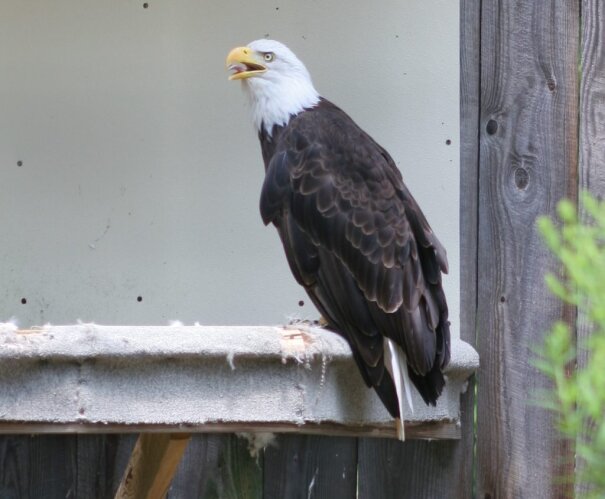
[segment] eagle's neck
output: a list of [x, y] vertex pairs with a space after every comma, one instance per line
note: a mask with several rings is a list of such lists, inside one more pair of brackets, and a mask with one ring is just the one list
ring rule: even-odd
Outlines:
[[320, 97], [309, 78], [289, 77], [283, 75], [278, 79], [251, 78], [243, 81], [244, 92], [247, 96], [254, 126], [258, 132], [264, 131], [270, 138], [274, 126], [283, 126], [287, 124], [292, 116], [296, 115], [305, 109], [313, 108], [319, 102]]

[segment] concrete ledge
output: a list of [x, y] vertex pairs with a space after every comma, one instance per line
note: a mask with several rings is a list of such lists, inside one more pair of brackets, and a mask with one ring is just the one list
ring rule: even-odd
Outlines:
[[[63, 432], [191, 431], [202, 432], [265, 431], [354, 435], [397, 436], [392, 420], [373, 391], [366, 388], [355, 366], [346, 342], [336, 334], [317, 328], [298, 327], [170, 326], [103, 326], [88, 324], [69, 326], [50, 326], [22, 332], [9, 324], [0, 325], [0, 433]], [[459, 438], [459, 397], [468, 377], [478, 366], [478, 356], [470, 345], [454, 338], [446, 388], [436, 408], [427, 408], [417, 394], [414, 400], [415, 412], [404, 415], [408, 438]]]

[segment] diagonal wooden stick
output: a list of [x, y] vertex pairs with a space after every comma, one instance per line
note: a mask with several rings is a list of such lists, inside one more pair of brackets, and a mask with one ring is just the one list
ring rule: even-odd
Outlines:
[[191, 434], [179, 433], [142, 433], [136, 443], [114, 499], [164, 499], [182, 456], [191, 437]]

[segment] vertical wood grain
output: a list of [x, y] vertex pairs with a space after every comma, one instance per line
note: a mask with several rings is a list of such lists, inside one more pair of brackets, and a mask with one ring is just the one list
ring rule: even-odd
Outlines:
[[544, 284], [544, 272], [556, 268], [553, 258], [545, 248], [535, 228], [535, 219], [542, 214], [552, 215], [557, 201], [563, 197], [574, 197], [577, 191], [578, 99], [579, 2], [555, 0], [548, 2], [482, 1], [481, 66], [481, 107], [479, 197], [478, 298], [478, 345], [481, 361], [478, 379], [477, 496], [481, 498], [534, 497], [564, 497], [573, 493], [573, 485], [559, 483], [556, 477], [573, 471], [573, 445], [561, 441], [553, 427], [551, 414], [530, 402], [536, 395], [536, 390], [547, 386], [547, 382], [530, 363], [532, 346], [540, 342], [544, 333], [555, 320], [562, 318], [572, 322], [575, 310], [564, 306], [548, 292]]
[[[481, 28], [481, 0], [462, 0], [460, 4], [461, 11], [460, 22], [460, 83], [461, 152], [460, 161], [461, 176], [460, 187], [460, 250], [461, 258], [460, 295], [461, 303], [460, 324], [461, 338], [476, 347], [478, 328], [477, 322], [478, 262], [479, 146], [480, 88]], [[475, 376], [469, 380], [466, 393], [461, 396], [461, 412], [460, 417], [462, 437], [456, 448], [453, 478], [454, 484], [445, 477], [441, 478], [443, 497], [470, 498], [474, 495], [475, 443]]]
[[[383, 498], [387, 499], [408, 498], [421, 499], [446, 498], [471, 498], [471, 473], [472, 453], [464, 457], [459, 449], [464, 448], [464, 441], [417, 441], [401, 442], [394, 440], [359, 439], [366, 459], [360, 460], [359, 471], [359, 499]], [[461, 475], [461, 470], [469, 471], [469, 476]], [[466, 463], [460, 459], [468, 459]]]
[[112, 499], [116, 492], [136, 441], [137, 434], [127, 434], [115, 435], [110, 434], [106, 435], [77, 435], [77, 453], [76, 458], [77, 470], [75, 497], [103, 499]]
[[[582, 0], [582, 46], [579, 129], [579, 191], [587, 191], [601, 199], [605, 199], [605, 35], [605, 7], [602, 0]], [[577, 319], [577, 338], [580, 345], [592, 331], [588, 318], [580, 312]], [[586, 351], [579, 349], [577, 363], [579, 368], [583, 367], [587, 360]], [[576, 493], [579, 497], [588, 491], [586, 484], [576, 481]], [[586, 221], [586, 214], [580, 205], [580, 218]], [[576, 469], [581, 472], [582, 464], [581, 459], [576, 461]]]
[[281, 435], [274, 446], [268, 447], [265, 452], [264, 467], [264, 495], [266, 499], [277, 498], [308, 499], [352, 499], [356, 497], [357, 477], [357, 443], [355, 438], [307, 436], [303, 435]]
[[28, 470], [27, 437], [19, 436], [3, 436], [0, 440], [0, 497], [16, 498], [24, 496], [27, 490], [28, 480]]
[[583, 0], [582, 19], [582, 52], [580, 102], [580, 116], [579, 177], [580, 189], [588, 190], [601, 198], [605, 198], [605, 6], [601, 0]]
[[76, 466], [75, 462], [76, 436], [62, 436], [48, 435], [40, 436], [20, 435], [18, 436], [5, 436], [0, 439], [0, 497], [9, 499], [16, 498], [53, 498], [70, 499], [75, 498], [75, 486]]
[[193, 435], [167, 495], [167, 499], [187, 499], [191, 498], [202, 499], [260, 499], [262, 495], [262, 457], [258, 459], [251, 457], [247, 447], [247, 442], [233, 435], [205, 434]]
[[[369, 439], [359, 439], [359, 497], [369, 499], [377, 497], [390, 498], [406, 497], [423, 498], [468, 498], [472, 496], [473, 487], [474, 403], [474, 381], [470, 380], [467, 392], [461, 398], [461, 412], [462, 440], [455, 442], [410, 441], [402, 444], [396, 441]], [[477, 260], [478, 151], [480, 60], [480, 22], [481, 0], [462, 0], [460, 4], [460, 65], [461, 167], [460, 194], [461, 248], [461, 338], [474, 345], [476, 330]]]

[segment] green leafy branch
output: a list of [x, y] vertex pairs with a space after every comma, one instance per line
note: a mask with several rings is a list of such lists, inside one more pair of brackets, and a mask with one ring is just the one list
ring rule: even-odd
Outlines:
[[[578, 313], [587, 323], [589, 333], [584, 341], [575, 346], [575, 339], [568, 325], [562, 322], [556, 323], [546, 337], [536, 364], [538, 368], [554, 381], [554, 389], [544, 404], [559, 415], [559, 429], [563, 435], [576, 441], [576, 452], [581, 462], [580, 473], [576, 478], [588, 486], [591, 497], [605, 497], [605, 204], [586, 194], [581, 199], [586, 216], [584, 220], [579, 220], [575, 205], [569, 201], [561, 201], [556, 209], [561, 223], [556, 224], [548, 218], [542, 217], [537, 224], [547, 245], [563, 266], [563, 279], [552, 274], [546, 275], [546, 282], [552, 293], [565, 302], [577, 307]], [[579, 355], [587, 360], [581, 367], [575, 368], [575, 360]]]

